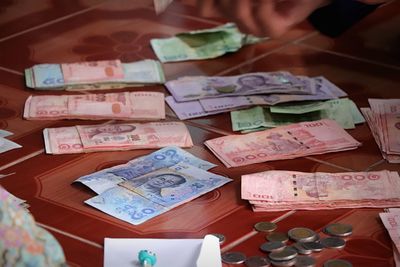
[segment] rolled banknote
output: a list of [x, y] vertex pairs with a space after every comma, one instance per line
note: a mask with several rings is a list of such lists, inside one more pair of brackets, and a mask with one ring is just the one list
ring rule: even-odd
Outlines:
[[165, 109], [164, 94], [157, 92], [146, 92], [124, 92], [118, 93], [96, 94], [64, 95], [50, 95], [30, 96], [27, 100], [24, 107], [24, 118], [30, 120], [47, 120], [70, 119], [89, 119], [93, 120], [104, 119], [115, 119], [126, 120], [131, 119], [144, 120], [157, 120], [165, 118]]
[[190, 147], [193, 145], [190, 134], [185, 125], [181, 122], [160, 122], [158, 123], [125, 123], [113, 124], [91, 125], [67, 127], [55, 128], [47, 128], [43, 130], [46, 153], [51, 154], [60, 154], [83, 153], [102, 151], [113, 151], [122, 150], [141, 149], [160, 148], [169, 146]]
[[233, 167], [274, 160], [290, 159], [310, 155], [354, 149], [362, 145], [352, 137], [340, 126], [333, 120], [326, 119], [317, 121], [297, 123], [279, 127], [269, 130], [241, 135], [230, 135], [209, 140], [204, 143], [227, 167]]
[[160, 39], [152, 39], [150, 42], [154, 51], [161, 62], [169, 62], [191, 60], [197, 60], [215, 58], [229, 52], [234, 52], [240, 49], [244, 45], [259, 42], [268, 38], [259, 38], [241, 33], [234, 23], [228, 23], [211, 29], [200, 30], [177, 34], [176, 36], [170, 38]]
[[298, 77], [286, 72], [272, 72], [270, 73], [251, 73], [235, 76], [219, 76], [211, 77], [199, 76], [185, 77], [170, 81], [165, 84], [168, 89], [176, 101], [181, 102], [209, 98], [214, 98], [230, 96], [250, 95], [261, 94], [283, 94], [312, 95], [316, 93], [316, 85], [315, 80], [305, 77]]
[[109, 89], [150, 84], [157, 84], [165, 82], [164, 74], [160, 62], [153, 60], [146, 60], [128, 63], [121, 63], [120, 60], [109, 60], [107, 61], [79, 62], [77, 63], [51, 64], [39, 64], [25, 70], [26, 87], [33, 88], [39, 90], [92, 90]]

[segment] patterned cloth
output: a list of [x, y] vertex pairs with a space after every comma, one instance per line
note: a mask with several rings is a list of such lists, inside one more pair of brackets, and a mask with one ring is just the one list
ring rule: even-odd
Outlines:
[[18, 199], [0, 186], [0, 266], [28, 266], [32, 267], [55, 266], [66, 266], [63, 250], [55, 238], [45, 230], [37, 226], [32, 216], [25, 209], [18, 205]]

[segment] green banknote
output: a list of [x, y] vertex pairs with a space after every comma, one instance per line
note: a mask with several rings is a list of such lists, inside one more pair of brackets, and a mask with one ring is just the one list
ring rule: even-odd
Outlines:
[[150, 42], [154, 51], [161, 62], [169, 62], [191, 60], [197, 60], [215, 58], [229, 52], [234, 52], [240, 49], [243, 45], [256, 43], [264, 40], [267, 38], [261, 38], [241, 33], [234, 23], [228, 23], [215, 28], [188, 32], [175, 35], [174, 37], [161, 39], [152, 39]]
[[231, 112], [232, 127], [234, 131], [241, 131], [244, 133], [295, 123], [306, 121], [311, 121], [323, 119], [332, 119], [336, 121], [345, 129], [351, 129], [355, 128], [355, 124], [363, 122], [364, 120], [357, 107], [352, 101], [346, 98], [341, 98], [322, 102], [294, 104], [292, 105], [285, 105], [270, 107], [261, 107], [259, 106], [248, 109]]

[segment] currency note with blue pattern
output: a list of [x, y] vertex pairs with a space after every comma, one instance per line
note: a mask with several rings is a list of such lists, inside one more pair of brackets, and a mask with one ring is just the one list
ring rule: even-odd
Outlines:
[[90, 188], [98, 194], [100, 194], [108, 189], [117, 185], [118, 183], [135, 178], [159, 169], [169, 167], [181, 162], [183, 162], [197, 167], [204, 170], [210, 169], [216, 166], [216, 165], [196, 157], [182, 149], [177, 147], [166, 147], [145, 156], [134, 159], [125, 164], [120, 165], [102, 170], [79, 178], [76, 181], [84, 184]]
[[231, 180], [231, 179], [206, 171], [185, 163], [179, 163], [168, 168], [164, 168], [136, 178], [118, 184], [148, 199], [165, 207], [171, 208], [191, 200], [214, 189], [223, 185]]
[[89, 205], [98, 209], [112, 216], [132, 224], [137, 225], [162, 213], [168, 210], [168, 209], [141, 196], [131, 191], [121, 187], [117, 186], [107, 190], [101, 194], [85, 201]]
[[60, 65], [61, 64], [40, 64], [33, 66], [33, 68], [34, 80], [36, 84], [36, 87], [44, 88], [53, 87], [63, 87], [64, 85], [64, 81], [62, 71]]

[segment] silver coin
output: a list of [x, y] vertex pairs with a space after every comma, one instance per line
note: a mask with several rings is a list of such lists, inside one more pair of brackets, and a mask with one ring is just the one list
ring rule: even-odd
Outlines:
[[246, 255], [240, 252], [226, 252], [221, 255], [221, 257], [222, 261], [229, 264], [239, 264], [243, 263], [246, 259]]
[[270, 241], [277, 241], [284, 242], [284, 243], [288, 241], [289, 239], [287, 234], [282, 232], [273, 232], [269, 234], [266, 237], [267, 240]]
[[296, 258], [296, 262], [295, 266], [298, 267], [315, 267], [316, 265], [316, 259], [314, 257], [306, 256], [297, 256]]
[[351, 267], [353, 266], [349, 261], [341, 259], [331, 259], [333, 260], [329, 260], [324, 263], [323, 267]]
[[274, 223], [270, 222], [259, 222], [254, 225], [255, 230], [256, 230], [260, 232], [270, 232], [274, 231], [277, 227], [278, 226]]
[[314, 252], [318, 252], [322, 251], [325, 247], [325, 246], [318, 242], [312, 241], [314, 242], [304, 242], [300, 244], [304, 247], [304, 248], [308, 250], [312, 250]]
[[345, 240], [341, 238], [337, 237], [329, 237], [321, 239], [320, 243], [327, 248], [333, 248], [340, 249], [345, 247]]
[[286, 246], [284, 243], [277, 241], [269, 241], [264, 243], [260, 246], [260, 250], [263, 250], [261, 251], [269, 253], [267, 252], [279, 251], [283, 250]]
[[300, 227], [296, 227], [298, 228], [294, 228], [288, 231], [288, 237], [297, 242], [305, 242], [314, 241], [317, 237], [317, 233], [314, 231], [308, 228]]
[[331, 224], [325, 227], [323, 231], [327, 234], [330, 235], [335, 236], [344, 237], [348, 236], [352, 234], [353, 228], [351, 225], [347, 224], [346, 224], [334, 223], [336, 224]]
[[307, 255], [312, 253], [313, 251], [311, 249], [307, 249], [303, 246], [301, 242], [298, 242], [293, 244], [293, 248], [300, 254]]
[[288, 261], [295, 258], [298, 254], [296, 250], [294, 248], [288, 247], [286, 247], [282, 250], [278, 251], [274, 251], [269, 254], [269, 258], [274, 261]]
[[290, 266], [294, 266], [296, 262], [296, 258], [293, 259], [285, 261], [277, 261], [271, 260], [272, 265], [275, 266], [283, 267]]
[[219, 239], [219, 244], [223, 244], [225, 241], [225, 236], [223, 234], [215, 233], [211, 233], [211, 235], [213, 235]]
[[247, 267], [268, 267], [270, 266], [270, 262], [266, 257], [258, 256], [251, 256], [246, 259], [245, 262], [244, 262]]

